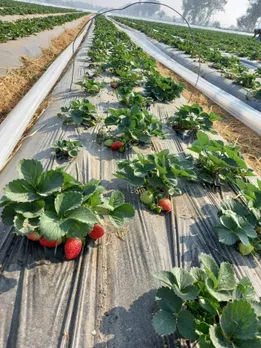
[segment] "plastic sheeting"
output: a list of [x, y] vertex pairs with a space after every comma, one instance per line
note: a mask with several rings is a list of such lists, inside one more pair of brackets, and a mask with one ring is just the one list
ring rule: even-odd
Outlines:
[[54, 61], [46, 71], [30, 90], [9, 114], [0, 126], [0, 146], [1, 150], [0, 155], [0, 170], [2, 169], [26, 129], [37, 109], [52, 89], [70, 60], [82, 41], [91, 23], [90, 21], [86, 26], [81, 35], [60, 54], [58, 58]]
[[[172, 337], [162, 339], [154, 333], [151, 323], [152, 314], [155, 310], [154, 297], [159, 283], [152, 277], [152, 273], [163, 269], [167, 270], [174, 266], [180, 266], [187, 269], [198, 264], [198, 255], [201, 251], [212, 254], [218, 262], [225, 261], [232, 261], [239, 276], [247, 275], [251, 278], [259, 296], [261, 296], [261, 272], [260, 263], [251, 257], [244, 258], [232, 248], [220, 244], [212, 229], [217, 220], [217, 208], [222, 200], [231, 193], [224, 187], [221, 192], [213, 192], [204, 188], [199, 184], [182, 182], [183, 195], [173, 199], [174, 211], [166, 216], [153, 214], [140, 204], [138, 197], [125, 182], [113, 177], [118, 159], [134, 157], [136, 151], [147, 153], [168, 149], [173, 153], [183, 155], [187, 145], [171, 130], [166, 128], [168, 135], [166, 140], [154, 139], [152, 148], [136, 148], [123, 154], [113, 152], [95, 141], [100, 125], [88, 130], [63, 125], [61, 120], [56, 116], [62, 106], [67, 106], [71, 100], [85, 96], [76, 85], [69, 93], [72, 69], [71, 65], [52, 94], [52, 102], [32, 130], [20, 149], [0, 174], [0, 191], [11, 180], [17, 177], [15, 167], [21, 158], [34, 158], [40, 160], [45, 168], [51, 169], [59, 165], [52, 154], [51, 145], [60, 138], [75, 139], [82, 142], [84, 149], [68, 167], [68, 171], [79, 180], [86, 181], [93, 178], [102, 180], [102, 184], [109, 189], [118, 188], [125, 194], [127, 201], [135, 205], [136, 211], [135, 217], [120, 235], [113, 228], [106, 226], [107, 233], [101, 241], [86, 245], [80, 258], [74, 261], [64, 261], [62, 246], [58, 247], [57, 255], [53, 255], [53, 250], [45, 250], [39, 245], [12, 234], [10, 229], [0, 223], [0, 316], [0, 347], [39, 348], [45, 347], [122, 348], [150, 348], [175, 347], [179, 346]], [[111, 88], [104, 88], [96, 97], [88, 97], [91, 102], [97, 105], [99, 116], [105, 116], [106, 108], [118, 106], [117, 99]], [[92, 31], [76, 57], [74, 82], [82, 81], [87, 65], [86, 57], [92, 38]], [[181, 98], [169, 105], [156, 104], [151, 110], [164, 122], [185, 100]]]
[[[226, 83], [226, 91], [209, 82], [204, 78], [200, 77], [197, 84], [197, 89], [199, 90], [208, 97], [246, 125], [257, 133], [261, 135], [261, 113], [240, 100], [233, 95], [238, 94], [234, 87]], [[170, 51], [173, 51], [169, 46], [167, 50], [162, 49], [163, 45], [161, 44], [154, 43], [142, 33], [128, 28], [122, 25], [118, 25], [118, 27], [129, 35], [131, 39], [150, 55], [171, 70], [175, 72], [191, 84], [195, 85], [198, 78], [197, 74], [191, 71], [170, 57]], [[218, 81], [218, 78], [212, 70], [207, 78], [208, 79], [212, 77], [214, 79], [214, 83], [221, 82], [221, 77]], [[180, 53], [177, 53], [177, 57], [175, 54], [175, 59], [182, 59], [185, 65], [186, 63], [186, 56]], [[259, 107], [261, 106], [261, 102], [258, 102]], [[199, 70], [197, 66], [195, 70]], [[229, 90], [231, 94], [227, 92]]]

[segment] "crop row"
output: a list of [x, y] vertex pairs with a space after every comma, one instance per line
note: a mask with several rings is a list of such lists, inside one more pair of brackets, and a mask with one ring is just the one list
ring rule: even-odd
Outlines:
[[210, 62], [213, 64], [210, 66], [216, 69], [223, 73], [224, 77], [234, 81], [234, 83], [249, 89], [257, 98], [259, 94], [257, 90], [261, 87], [257, 79], [261, 77], [261, 70], [260, 68], [253, 72], [249, 72], [247, 67], [243, 65], [237, 57], [233, 56], [230, 57], [224, 56], [222, 52], [229, 52], [241, 56], [246, 56], [250, 59], [261, 59], [261, 47], [260, 43], [253, 40], [249, 37], [234, 34], [222, 33], [200, 29], [192, 29], [193, 37], [192, 39], [189, 29], [183, 27], [159, 23], [154, 23], [138, 20], [132, 20], [117, 18], [117, 21], [142, 32], [152, 38], [169, 46], [174, 47], [188, 55], [192, 58], [196, 58], [200, 57], [201, 61]]
[[58, 13], [75, 12], [77, 11], [75, 10], [49, 6], [44, 6], [36, 4], [20, 2], [15, 1], [11, 0], [0, 0], [0, 16], [9, 15], [17, 15], [38, 14]]
[[74, 20], [80, 18], [88, 13], [76, 13], [74, 14], [70, 14], [58, 16], [49, 16], [41, 18], [26, 19], [22, 20], [18, 20], [14, 22], [0, 22], [0, 42], [5, 42], [38, 33], [45, 30], [54, 28], [55, 27]]
[[[260, 238], [261, 212], [260, 208], [261, 182], [256, 186], [249, 183], [248, 177], [253, 175], [240, 154], [240, 149], [234, 145], [228, 145], [219, 140], [212, 140], [207, 132], [214, 132], [212, 123], [220, 117], [212, 113], [205, 113], [200, 105], [183, 105], [168, 121], [168, 125], [178, 134], [196, 138], [189, 150], [196, 156], [180, 157], [165, 150], [144, 156], [140, 153], [133, 159], [123, 159], [117, 163], [118, 169], [115, 176], [134, 187], [142, 203], [150, 210], [157, 214], [170, 212], [172, 208], [170, 197], [182, 194], [180, 181], [202, 182], [207, 186], [236, 185], [241, 191], [241, 198], [224, 202], [219, 213], [220, 224], [214, 228], [221, 243], [238, 246], [243, 256], [259, 250]], [[210, 255], [200, 254], [201, 268], [192, 268], [189, 272], [177, 267], [169, 271], [158, 272], [155, 277], [165, 284], [157, 292], [156, 299], [159, 309], [153, 318], [153, 326], [158, 334], [164, 336], [176, 332], [177, 337], [198, 342], [200, 347], [260, 347], [260, 305], [250, 280], [245, 277], [239, 281], [232, 266], [225, 261], [219, 266]], [[108, 215], [114, 227], [119, 227], [134, 216], [134, 208], [124, 200], [123, 193], [114, 191], [109, 198], [104, 195], [104, 188], [95, 180], [82, 185], [60, 168], [44, 172], [40, 162], [33, 160], [22, 160], [17, 168], [20, 179], [10, 182], [5, 189], [1, 204], [4, 208], [2, 218], [4, 223], [15, 228], [17, 234], [40, 242], [43, 246], [54, 247], [64, 242], [65, 257], [71, 259], [79, 256], [84, 238], [99, 239], [104, 233], [102, 215]], [[153, 137], [165, 138], [163, 124], [149, 110], [149, 106], [156, 102], [169, 103], [180, 96], [183, 86], [169, 78], [162, 77], [156, 70], [156, 62], [135, 45], [124, 32], [117, 30], [114, 24], [100, 16], [96, 21], [92, 49], [88, 54], [90, 61], [88, 73], [79, 85], [89, 96], [98, 94], [107, 84], [98, 80], [104, 74], [111, 77], [110, 86], [117, 95], [121, 108], [109, 109], [96, 140], [112, 150], [124, 152], [134, 146], [150, 145]], [[97, 117], [95, 106], [86, 98], [72, 101], [68, 107], [63, 107], [58, 115], [67, 124], [90, 128], [102, 121]], [[83, 146], [79, 143], [64, 139], [54, 144], [56, 156], [76, 157]]]

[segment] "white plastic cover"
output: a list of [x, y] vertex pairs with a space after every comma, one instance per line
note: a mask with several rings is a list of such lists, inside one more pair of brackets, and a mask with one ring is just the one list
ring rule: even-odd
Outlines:
[[6, 162], [23, 134], [37, 109], [49, 93], [59, 78], [63, 71], [82, 41], [89, 27], [91, 22], [88, 22], [83, 31], [76, 40], [73, 48], [73, 43], [68, 46], [57, 58], [30, 90], [9, 114], [0, 126], [0, 172], [6, 164]]

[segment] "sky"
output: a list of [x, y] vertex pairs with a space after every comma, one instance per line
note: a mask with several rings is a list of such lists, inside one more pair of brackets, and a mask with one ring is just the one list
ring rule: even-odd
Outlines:
[[[236, 25], [236, 19], [242, 15], [246, 13], [247, 5], [249, 0], [228, 0], [227, 4], [225, 8], [225, 12], [220, 12], [215, 15], [213, 19], [220, 21], [222, 25], [229, 26], [233, 24]], [[133, 0], [111, 0], [107, 2], [103, 0], [84, 0], [94, 5], [115, 7], [119, 7], [126, 4], [135, 1]], [[162, 2], [173, 7], [179, 11], [181, 10], [182, 0], [159, 0]], [[172, 15], [172, 10], [166, 11], [165, 12], [170, 15]]]

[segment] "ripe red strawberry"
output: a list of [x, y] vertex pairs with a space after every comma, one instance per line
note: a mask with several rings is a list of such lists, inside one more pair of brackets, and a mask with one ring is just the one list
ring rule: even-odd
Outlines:
[[120, 141], [116, 141], [112, 143], [111, 148], [111, 149], [115, 151], [119, 150], [119, 149], [124, 147], [124, 143], [123, 143]]
[[164, 199], [159, 200], [158, 205], [159, 206], [164, 210], [162, 211], [168, 212], [172, 211], [172, 205], [171, 201], [167, 198], [162, 198]]
[[40, 236], [38, 232], [34, 231], [32, 232], [31, 233], [26, 235], [27, 238], [32, 241], [39, 241], [41, 237]]
[[92, 230], [88, 236], [91, 238], [96, 240], [102, 237], [104, 234], [105, 233], [104, 228], [103, 226], [99, 224], [95, 224]]
[[39, 243], [43, 246], [49, 248], [53, 248], [61, 244], [62, 242], [62, 240], [61, 239], [55, 240], [49, 241], [51, 240], [47, 240], [43, 237], [41, 237]]
[[111, 88], [116, 89], [117, 87], [117, 83], [111, 83]]
[[80, 239], [76, 238], [69, 238], [66, 242], [64, 246], [64, 248], [65, 258], [68, 260], [74, 259], [78, 257], [81, 252], [82, 248], [82, 242]]

